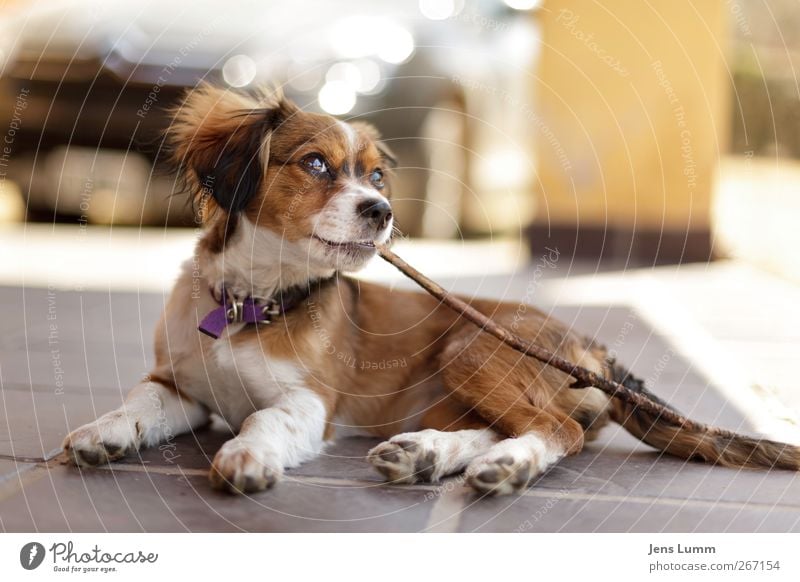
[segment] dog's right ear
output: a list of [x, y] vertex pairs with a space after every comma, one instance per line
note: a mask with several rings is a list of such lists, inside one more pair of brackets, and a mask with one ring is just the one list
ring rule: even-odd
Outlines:
[[189, 92], [183, 103], [172, 111], [173, 120], [166, 133], [166, 141], [172, 161], [180, 178], [200, 205], [204, 219], [217, 207], [230, 214], [243, 211], [260, 191], [269, 157], [270, 134], [289, 117], [297, 112], [297, 107], [280, 95], [266, 94], [253, 96], [205, 84]]

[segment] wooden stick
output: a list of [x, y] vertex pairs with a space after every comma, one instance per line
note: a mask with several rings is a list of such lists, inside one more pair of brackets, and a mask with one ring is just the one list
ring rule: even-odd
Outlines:
[[443, 303], [477, 325], [483, 330], [518, 351], [556, 368], [576, 379], [571, 388], [596, 387], [612, 397], [620, 399], [658, 417], [662, 420], [687, 430], [730, 435], [734, 434], [728, 431], [693, 421], [635, 391], [575, 364], [534, 343], [525, 340], [489, 318], [464, 301], [453, 295], [411, 266], [385, 246], [376, 244], [379, 255]]

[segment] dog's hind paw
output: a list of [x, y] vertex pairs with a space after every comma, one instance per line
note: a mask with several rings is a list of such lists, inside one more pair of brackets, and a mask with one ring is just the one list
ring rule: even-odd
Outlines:
[[411, 484], [419, 481], [426, 482], [434, 482], [439, 480], [436, 469], [438, 456], [433, 447], [426, 446], [424, 439], [402, 438], [406, 435], [399, 435], [389, 440], [376, 446], [368, 452], [368, 461], [382, 474], [390, 481], [396, 483]]
[[479, 493], [495, 495], [505, 495], [519, 492], [527, 487], [534, 474], [533, 464], [530, 460], [522, 459], [516, 459], [511, 455], [504, 455], [497, 458], [490, 458], [478, 459], [470, 465], [466, 472], [468, 484]]
[[531, 432], [516, 438], [508, 438], [495, 445], [485, 454], [473, 460], [466, 469], [467, 480], [470, 486], [481, 494], [504, 495], [519, 492], [528, 487], [530, 483], [564, 455], [563, 449], [537, 433]]

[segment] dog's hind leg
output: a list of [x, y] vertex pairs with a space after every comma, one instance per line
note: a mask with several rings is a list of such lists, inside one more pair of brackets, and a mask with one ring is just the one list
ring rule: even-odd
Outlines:
[[583, 431], [578, 422], [564, 415], [555, 415], [535, 407], [526, 401], [508, 402], [507, 412], [499, 412], [497, 401], [490, 397], [474, 404], [478, 408], [499, 413], [496, 420], [502, 431], [516, 436], [502, 440], [478, 457], [471, 461], [466, 470], [469, 484], [480, 493], [507, 494], [524, 489], [534, 479], [565, 456], [578, 453], [583, 446]]
[[423, 416], [421, 424], [424, 430], [399, 434], [368, 451], [368, 460], [387, 479], [396, 483], [437, 482], [445, 476], [462, 472], [473, 459], [486, 452], [500, 440], [500, 436], [481, 419], [453, 401], [451, 396], [435, 405]]
[[117, 460], [141, 447], [155, 445], [206, 423], [209, 417], [208, 410], [201, 404], [181, 394], [166, 374], [153, 373], [131, 390], [120, 408], [105, 414], [96, 420], [73, 431], [66, 437], [62, 445], [72, 462], [80, 466], [92, 466]]
[[507, 437], [470, 462], [466, 470], [468, 481], [472, 487], [482, 493], [505, 494], [523, 489], [535, 478], [563, 457], [580, 452], [584, 441], [584, 431], [580, 424], [568, 415], [557, 395], [567, 377], [559, 378], [541, 364], [518, 354], [493, 338], [474, 330], [459, 334], [443, 353], [443, 377], [445, 389], [465, 406], [485, 420], [491, 428]]
[[505, 439], [493, 446], [489, 451], [472, 461], [466, 469], [468, 482], [477, 492], [492, 494], [510, 494], [524, 489], [537, 477], [567, 454], [563, 444], [548, 429], [529, 431], [517, 437]]

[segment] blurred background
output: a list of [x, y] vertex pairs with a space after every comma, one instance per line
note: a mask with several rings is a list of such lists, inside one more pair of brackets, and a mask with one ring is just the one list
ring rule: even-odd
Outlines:
[[400, 158], [395, 206], [400, 228], [412, 238], [512, 240], [535, 254], [548, 246], [600, 268], [644, 266], [737, 257], [800, 279], [800, 259], [793, 253], [800, 175], [800, 104], [795, 63], [800, 55], [800, 14], [791, 0], [712, 0], [647, 3], [548, 0], [290, 1], [36, 1], [6, 0], [0, 9], [0, 224], [70, 225], [84, 236], [92, 225], [196, 227], [185, 200], [173, 196], [174, 177], [157, 171], [160, 133], [168, 122], [164, 112], [201, 79], [245, 90], [264, 82], [280, 86], [305, 108], [376, 123]]

